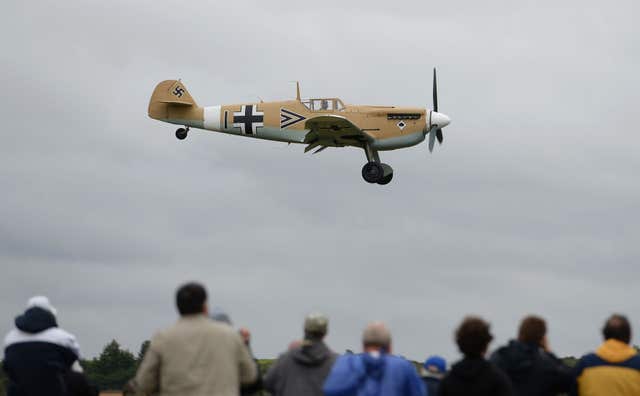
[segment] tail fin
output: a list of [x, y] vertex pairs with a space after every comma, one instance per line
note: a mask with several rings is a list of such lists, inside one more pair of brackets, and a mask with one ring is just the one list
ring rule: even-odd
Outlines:
[[197, 107], [196, 103], [184, 85], [180, 80], [166, 80], [159, 83], [155, 88], [151, 97], [148, 110], [149, 117], [156, 119], [164, 119], [168, 117], [169, 106], [186, 107]]

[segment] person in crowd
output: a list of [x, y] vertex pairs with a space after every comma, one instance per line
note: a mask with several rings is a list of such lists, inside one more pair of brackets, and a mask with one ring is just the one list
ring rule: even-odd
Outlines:
[[422, 396], [426, 394], [425, 387], [412, 363], [401, 357], [392, 355], [391, 333], [382, 322], [373, 322], [366, 327], [362, 335], [363, 353], [357, 354], [345, 354], [338, 358], [324, 384], [324, 392], [326, 396], [362, 396], [366, 395], [405, 396]]
[[[252, 384], [242, 384], [240, 392], [241, 396], [247, 396], [255, 394], [262, 390], [262, 378], [257, 360], [253, 355], [250, 345], [251, 335], [249, 329], [242, 327], [238, 331], [249, 351], [254, 362], [257, 374], [256, 379]], [[233, 323], [229, 314], [220, 307], [214, 307], [211, 314], [211, 318], [215, 321], [225, 324], [233, 328]]]
[[508, 377], [498, 368], [484, 358], [489, 344], [493, 338], [490, 332], [490, 325], [481, 318], [471, 316], [465, 318], [455, 333], [455, 341], [464, 358], [453, 365], [440, 384], [440, 396], [510, 396], [514, 394]]
[[538, 316], [527, 316], [521, 322], [518, 333], [518, 339], [510, 341], [508, 345], [501, 347], [492, 354], [490, 360], [506, 373], [511, 381], [516, 396], [553, 396], [559, 393], [565, 393], [570, 391], [573, 385], [574, 379], [571, 369], [563, 364], [550, 350], [546, 335], [547, 329], [546, 322]]
[[157, 333], [152, 338], [148, 349], [134, 379], [129, 382], [125, 388], [126, 393], [138, 392], [163, 396], [184, 396], [195, 395], [230, 396], [239, 394], [241, 384], [249, 384], [255, 382], [257, 374], [255, 364], [241, 336], [228, 325], [215, 322], [208, 318], [207, 295], [205, 288], [197, 283], [188, 283], [177, 289], [176, 302], [180, 317], [177, 322], [168, 328]]
[[302, 339], [294, 339], [296, 340], [292, 340], [289, 344], [287, 350], [289, 350], [289, 351], [297, 349], [302, 346], [304, 340]]
[[99, 392], [97, 388], [89, 382], [83, 371], [76, 370], [72, 369], [65, 374], [63, 378], [65, 384], [67, 389], [68, 396], [99, 396]]
[[631, 327], [627, 318], [619, 314], [615, 314], [607, 319], [602, 331], [604, 342], [595, 352], [583, 356], [578, 362], [575, 368], [575, 374], [577, 378], [577, 385], [571, 394], [583, 396], [615, 396], [640, 395], [640, 356], [635, 348], [630, 345], [631, 337]]
[[421, 377], [425, 384], [428, 395], [434, 396], [438, 395], [440, 383], [446, 372], [446, 361], [442, 356], [434, 355], [427, 358], [424, 363], [420, 373]]
[[[72, 367], [77, 367], [81, 371], [77, 362], [80, 356], [79, 345], [74, 335], [58, 327], [57, 320], [57, 311], [46, 296], [35, 296], [28, 300], [26, 311], [15, 319], [15, 328], [6, 335], [4, 342], [5, 348], [3, 366], [8, 376], [9, 382], [7, 392], [8, 396], [36, 395], [65, 396], [70, 395], [66, 378], [84, 377], [81, 373], [72, 374]], [[83, 391], [83, 387], [78, 387], [79, 391]]]
[[267, 372], [263, 380], [264, 388], [275, 396], [322, 396], [322, 386], [337, 356], [323, 341], [328, 331], [328, 319], [324, 314], [315, 313], [307, 316], [304, 321], [304, 339], [300, 345], [294, 347], [281, 355]]

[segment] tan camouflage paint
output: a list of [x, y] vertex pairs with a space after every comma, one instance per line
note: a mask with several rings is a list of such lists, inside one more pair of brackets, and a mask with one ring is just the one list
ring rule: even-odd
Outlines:
[[[264, 127], [280, 128], [281, 109], [286, 109], [305, 117], [306, 120], [293, 124], [285, 129], [301, 131], [305, 129], [305, 122], [310, 119], [322, 115], [333, 115], [343, 117], [347, 119], [365, 133], [378, 140], [382, 140], [414, 134], [423, 131], [427, 125], [425, 117], [427, 113], [425, 108], [411, 107], [353, 105], [346, 105], [342, 111], [330, 110], [311, 111], [301, 102], [297, 100], [249, 103], [226, 105], [221, 105], [220, 118], [220, 124], [222, 129], [224, 124], [224, 112], [227, 110], [229, 127], [233, 124], [233, 113], [241, 110], [242, 105], [253, 105], [259, 111], [264, 112]], [[157, 85], [151, 97], [148, 112], [150, 118], [161, 120], [192, 120], [198, 123], [204, 123], [204, 115], [203, 108], [197, 105], [180, 80], [166, 80]], [[402, 119], [406, 126], [402, 129], [397, 126], [401, 119], [387, 119], [388, 114], [420, 114], [420, 119]]]

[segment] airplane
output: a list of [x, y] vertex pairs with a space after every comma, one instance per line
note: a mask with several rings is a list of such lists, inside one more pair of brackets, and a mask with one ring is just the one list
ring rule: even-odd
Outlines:
[[314, 154], [331, 147], [353, 146], [363, 149], [367, 160], [361, 171], [364, 180], [369, 183], [387, 184], [393, 179], [393, 169], [388, 164], [382, 163], [378, 152], [409, 147], [419, 144], [429, 135], [428, 150], [433, 151], [435, 140], [441, 144], [443, 140], [442, 129], [450, 123], [450, 117], [438, 111], [436, 71], [434, 67], [433, 74], [433, 108], [359, 105], [349, 105], [335, 97], [300, 99], [300, 84], [296, 82], [296, 100], [208, 106], [202, 107], [196, 103], [181, 80], [166, 80], [157, 84], [150, 99], [148, 114], [150, 118], [182, 126], [176, 130], [175, 135], [179, 140], [185, 140], [191, 128], [195, 128], [247, 137], [291, 143], [306, 144], [305, 153], [315, 149]]

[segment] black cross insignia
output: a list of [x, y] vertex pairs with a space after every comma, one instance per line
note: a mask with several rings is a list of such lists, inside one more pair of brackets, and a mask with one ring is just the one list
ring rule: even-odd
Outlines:
[[256, 109], [255, 114], [253, 111], [253, 105], [243, 105], [239, 112], [234, 112], [233, 122], [235, 127], [240, 127], [243, 133], [252, 135], [256, 133], [258, 127], [263, 127], [264, 117], [264, 112], [261, 112]]

